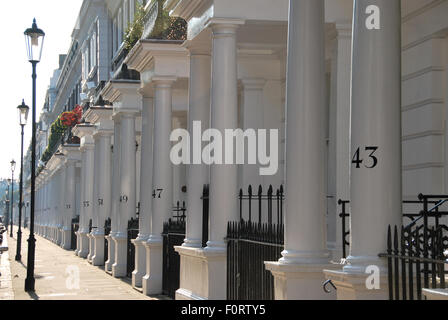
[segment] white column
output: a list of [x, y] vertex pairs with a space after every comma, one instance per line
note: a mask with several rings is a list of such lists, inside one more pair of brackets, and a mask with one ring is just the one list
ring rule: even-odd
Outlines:
[[[237, 165], [213, 164], [210, 167], [210, 201], [209, 240], [205, 249], [194, 249], [186, 247], [179, 247], [175, 249], [181, 254], [181, 267], [192, 271], [192, 275], [188, 278], [181, 275], [181, 287], [176, 293], [176, 299], [205, 299], [222, 300], [226, 299], [226, 245], [225, 240], [228, 221], [237, 221], [238, 209], [237, 203], [238, 187], [238, 172]], [[225, 129], [236, 129], [238, 125], [237, 53], [236, 42], [236, 32], [241, 21], [233, 20], [232, 24], [215, 22], [211, 25], [212, 33], [211, 94], [210, 127], [219, 130], [224, 137]], [[197, 76], [202, 80], [195, 91], [192, 90], [193, 98], [190, 103], [199, 98], [201, 103], [197, 110], [196, 116], [203, 121], [207, 118], [206, 95], [200, 98], [207, 88], [206, 62], [202, 62], [203, 64]], [[194, 191], [201, 196], [204, 181], [206, 177], [205, 169], [195, 169], [202, 173], [201, 179], [194, 180], [199, 189]], [[198, 245], [198, 238], [193, 238], [193, 245]], [[194, 237], [201, 234], [197, 228]], [[193, 191], [192, 186], [188, 188], [189, 193]], [[201, 287], [195, 284], [201, 282]], [[192, 89], [196, 86], [193, 82]], [[199, 216], [194, 216], [199, 221]], [[225, 152], [222, 157], [225, 159]], [[196, 198], [196, 205], [199, 205]]]
[[44, 229], [44, 236], [47, 240], [49, 231], [48, 233], [49, 228], [48, 223], [48, 213], [49, 215], [48, 208], [48, 173], [46, 170], [44, 174], [44, 172], [42, 172], [43, 176], [43, 189], [44, 187], [43, 194], [43, 209]]
[[81, 148], [83, 152], [83, 166], [84, 182], [82, 196], [83, 196], [82, 203], [84, 210], [84, 216], [81, 235], [83, 243], [82, 244], [82, 250], [79, 255], [84, 258], [88, 258], [90, 251], [90, 242], [88, 237], [89, 231], [89, 223], [92, 218], [93, 204], [93, 195], [94, 173], [94, 147], [93, 140], [91, 136], [89, 136], [89, 142], [86, 141]]
[[112, 185], [111, 214], [111, 230], [110, 234], [106, 238], [108, 242], [108, 261], [106, 261], [105, 267], [106, 271], [110, 272], [112, 271], [112, 267], [115, 262], [115, 242], [113, 238], [118, 231], [118, 224], [117, 220], [119, 216], [119, 207], [120, 189], [119, 185], [120, 177], [120, 140], [121, 124], [121, 120], [119, 115], [114, 115], [113, 118], [114, 123], [113, 152]]
[[[366, 266], [373, 264], [381, 264], [377, 255], [386, 250], [387, 230], [388, 226], [401, 225], [402, 203], [401, 156], [401, 5], [399, 0], [378, 0], [374, 1], [356, 0], [355, 5], [353, 55], [352, 92], [352, 155], [359, 147], [365, 162], [358, 169], [352, 164], [351, 185], [351, 251], [348, 260], [351, 265], [343, 269], [352, 272], [364, 272]], [[365, 16], [366, 8], [371, 5], [377, 5], [381, 14], [381, 30], [370, 30], [366, 28]], [[365, 166], [372, 166], [372, 160], [366, 152], [365, 147], [377, 147], [378, 149], [374, 155], [378, 160], [377, 167], [370, 169]]]
[[92, 228], [91, 232], [88, 234], [89, 242], [89, 254], [87, 259], [91, 264], [95, 255], [96, 248], [95, 241], [95, 234], [99, 226], [98, 207], [98, 203], [97, 201], [98, 197], [99, 175], [99, 170], [97, 170], [100, 165], [100, 161], [99, 159], [100, 155], [99, 146], [99, 142], [96, 133], [92, 135], [94, 141], [93, 168], [93, 189], [92, 200], [90, 204], [92, 208], [91, 212]]
[[292, 300], [313, 299], [330, 299], [334, 296], [325, 294], [321, 287], [324, 279], [322, 270], [329, 265], [330, 254], [326, 247], [326, 203], [325, 158], [326, 152], [325, 129], [325, 41], [324, 0], [290, 0], [288, 54], [286, 118], [286, 154], [285, 249], [278, 263], [268, 263], [267, 267], [275, 276], [275, 298]]
[[[213, 35], [212, 74], [211, 105], [211, 127], [220, 131], [223, 135], [226, 129], [237, 129], [237, 98], [238, 94], [237, 89], [237, 69], [236, 36], [237, 25], [216, 24], [212, 26]], [[210, 172], [210, 223], [209, 240], [206, 250], [221, 251], [224, 255], [226, 251], [226, 246], [224, 240], [226, 235], [228, 221], [236, 221], [238, 211], [237, 200], [238, 188], [237, 169], [237, 165], [222, 165], [212, 164]], [[225, 159], [225, 152], [223, 156]]]
[[[243, 130], [252, 129], [264, 129], [263, 108], [263, 90], [267, 80], [256, 78], [254, 79], [242, 79], [243, 91]], [[242, 181], [241, 187], [245, 193], [247, 192], [249, 185], [252, 185], [255, 195], [258, 191], [258, 187], [263, 184], [263, 179], [259, 172], [259, 165], [245, 165], [241, 167], [242, 171], [241, 177]], [[247, 151], [245, 151], [245, 159], [248, 159]], [[258, 217], [254, 220], [258, 222]]]
[[128, 222], [136, 213], [136, 144], [135, 123], [136, 111], [121, 111], [121, 135], [120, 179], [120, 197], [119, 216], [117, 220], [117, 232], [114, 237], [115, 245], [115, 262], [112, 267], [112, 273], [114, 277], [122, 277], [126, 276], [127, 266], [127, 226]]
[[97, 227], [93, 233], [94, 241], [94, 250], [95, 254], [92, 258], [92, 264], [95, 266], [102, 266], [106, 262], [104, 261], [105, 221], [108, 213], [111, 209], [111, 179], [110, 175], [111, 171], [111, 141], [112, 131], [106, 130], [101, 130], [95, 135], [96, 142], [98, 145], [98, 159], [97, 166], [95, 170], [98, 171], [97, 178], [98, 178], [97, 197], [95, 200], [97, 207], [97, 216], [96, 227]]
[[86, 216], [85, 218], [84, 197], [85, 175], [85, 155], [84, 150], [80, 147], [81, 157], [80, 183], [80, 200], [79, 206], [80, 210], [79, 223], [79, 227], [76, 233], [77, 239], [77, 247], [75, 251], [75, 254], [80, 257], [87, 251], [82, 249], [86, 246], [82, 245], [85, 241], [86, 231], [84, 227]]
[[[341, 208], [337, 203], [339, 199], [344, 200], [350, 200], [350, 165], [351, 161], [350, 152], [350, 91], [351, 69], [351, 25], [347, 23], [336, 23], [335, 38], [333, 42], [332, 56], [330, 117], [329, 128], [330, 133], [328, 170], [330, 174], [328, 182], [328, 195], [332, 196], [328, 202], [329, 219], [328, 224], [330, 228], [328, 236], [329, 244], [332, 248], [333, 258], [335, 260], [342, 258], [342, 220], [339, 216]], [[349, 203], [346, 208], [350, 210]]]
[[[386, 261], [378, 257], [378, 254], [385, 252], [387, 247], [387, 230], [389, 225], [401, 227], [402, 220], [401, 139], [401, 0], [355, 0], [353, 24], [352, 99], [351, 136], [351, 154], [353, 158], [359, 147], [360, 157], [363, 161], [358, 168], [356, 164], [351, 165], [351, 225], [350, 254], [347, 259], [348, 263], [341, 272], [325, 272], [331, 278], [338, 288], [338, 299], [388, 299]], [[368, 266], [376, 266], [380, 271], [380, 290], [368, 290], [365, 285], [367, 277], [371, 275], [365, 273]], [[380, 29], [367, 29], [375, 24], [365, 15], [369, 5], [378, 15], [375, 21]], [[365, 149], [371, 147], [377, 148], [376, 151]]]
[[157, 193], [152, 202], [151, 234], [145, 245], [147, 249], [147, 273], [143, 279], [143, 292], [146, 294], [160, 294], [162, 290], [163, 257], [162, 253], [163, 241], [161, 234], [163, 230], [163, 223], [168, 220], [172, 212], [172, 192], [173, 178], [172, 163], [170, 159], [170, 154], [171, 146], [170, 137], [172, 129], [172, 85], [175, 79], [171, 78], [159, 78], [153, 79], [154, 83], [155, 96], [154, 105], [154, 121], [153, 170], [153, 186], [152, 191]]
[[66, 173], [65, 174], [65, 186], [64, 190], [65, 194], [64, 198], [65, 200], [64, 207], [64, 215], [63, 238], [63, 243], [62, 245], [64, 249], [69, 250], [71, 247], [71, 223], [73, 218], [75, 214], [75, 201], [76, 197], [75, 192], [75, 180], [76, 160], [71, 159], [67, 159], [65, 166]]
[[152, 202], [152, 188], [153, 166], [153, 138], [154, 116], [153, 97], [146, 97], [143, 93], [142, 102], [143, 100], [142, 111], [142, 126], [141, 151], [140, 190], [140, 204], [139, 227], [139, 234], [137, 239], [133, 240], [135, 248], [135, 269], [132, 274], [132, 283], [134, 287], [142, 287], [142, 280], [146, 273], [146, 249], [144, 244], [149, 238], [151, 230]]
[[[191, 138], [191, 149], [194, 154], [194, 147], [202, 149], [202, 145], [195, 146], [193, 139], [193, 122], [198, 121], [201, 123], [202, 131], [207, 130], [210, 126], [210, 100], [211, 78], [211, 55], [206, 51], [192, 48], [190, 51], [190, 69], [189, 92], [189, 102], [188, 125], [189, 131]], [[203, 202], [201, 198], [203, 194], [203, 189], [205, 184], [209, 184], [209, 167], [203, 163], [198, 165], [189, 165], [187, 168], [187, 204], [188, 210], [186, 220], [186, 238], [183, 247], [202, 248], [202, 224]], [[201, 136], [203, 132], [198, 132]]]
[[64, 225], [65, 207], [65, 198], [64, 200], [65, 192], [65, 182], [66, 178], [65, 163], [65, 157], [60, 160], [61, 162], [59, 171], [58, 176], [57, 185], [58, 197], [57, 204], [58, 208], [56, 213], [57, 215], [57, 244], [62, 247], [63, 245], [63, 229]]

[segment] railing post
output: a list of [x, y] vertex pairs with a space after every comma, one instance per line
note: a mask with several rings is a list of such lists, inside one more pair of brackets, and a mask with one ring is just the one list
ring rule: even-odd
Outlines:
[[202, 201], [203, 199], [203, 213], [202, 234], [202, 246], [204, 249], [207, 245], [208, 240], [209, 224], [209, 187], [208, 185], [204, 185], [203, 192]]

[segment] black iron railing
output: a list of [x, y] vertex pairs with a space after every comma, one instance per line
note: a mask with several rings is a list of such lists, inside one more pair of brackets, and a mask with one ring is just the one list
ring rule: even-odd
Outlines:
[[[283, 203], [284, 199], [283, 186], [274, 193], [272, 186], [269, 187], [267, 193], [263, 193], [263, 189], [260, 185], [255, 196], [252, 191], [252, 187], [249, 187], [247, 195], [241, 190], [239, 194], [240, 210], [240, 221], [234, 222], [229, 222], [227, 234], [227, 299], [232, 300], [274, 300], [274, 280], [272, 274], [265, 269], [264, 261], [275, 261], [279, 259], [284, 248]], [[255, 207], [257, 212], [252, 212]]]
[[179, 201], [173, 211], [173, 218], [168, 221], [169, 222], [164, 223], [162, 237], [163, 235], [163, 294], [173, 299], [174, 299], [176, 290], [179, 289], [180, 281], [180, 255], [175, 251], [174, 247], [182, 245], [185, 239], [186, 227], [186, 206], [184, 201], [182, 207]]
[[132, 277], [132, 273], [135, 269], [135, 248], [133, 244], [132, 245], [132, 240], [134, 240], [138, 237], [139, 229], [139, 219], [130, 218], [132, 219], [128, 221], [128, 228], [127, 249], [127, 277], [131, 278]]
[[[409, 224], [405, 225], [406, 230], [414, 227], [423, 228], [427, 230], [431, 224], [438, 227], [440, 223], [440, 219], [444, 216], [448, 216], [448, 212], [440, 210], [440, 207], [448, 201], [448, 196], [426, 195], [420, 194], [418, 197], [419, 200], [411, 200], [403, 201], [403, 205], [416, 205], [421, 207], [421, 210], [416, 212], [404, 212], [402, 217], [410, 220]], [[350, 231], [348, 224], [348, 219], [350, 215], [348, 208], [350, 201], [344, 200], [339, 200], [338, 204], [341, 208], [339, 216], [342, 220], [341, 227], [343, 259], [347, 258], [348, 249], [350, 245], [349, 239]], [[422, 243], [427, 242], [422, 239]], [[434, 206], [430, 209], [428, 208]]]
[[203, 202], [203, 212], [202, 231], [202, 247], [205, 248], [209, 239], [209, 185], [204, 185], [202, 198], [201, 199]]
[[[395, 226], [393, 233], [389, 225], [387, 243], [387, 253], [378, 255], [387, 259], [388, 271], [389, 300], [423, 300], [422, 288], [430, 288], [434, 289], [438, 288], [445, 289], [446, 285], [445, 279], [446, 275], [445, 266], [447, 262], [444, 252], [447, 247], [447, 240], [446, 233], [448, 230], [445, 226], [433, 227], [426, 229], [407, 230], [403, 227], [399, 233], [397, 226]], [[426, 239], [426, 242], [422, 242], [422, 238]]]
[[76, 233], [79, 229], [79, 216], [76, 217], [71, 220], [71, 250], [76, 250], [76, 246], [77, 238]]
[[[105, 236], [105, 237], [110, 235], [111, 229], [111, 220], [109, 217], [105, 222], [104, 230]], [[109, 243], [108, 245], [108, 240], [105, 239], [104, 244], [104, 261], [107, 262], [109, 257], [108, 256], [108, 249]]]

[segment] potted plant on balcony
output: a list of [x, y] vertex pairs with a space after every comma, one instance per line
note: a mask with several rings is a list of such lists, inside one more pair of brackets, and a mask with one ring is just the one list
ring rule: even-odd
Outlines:
[[63, 112], [52, 124], [50, 130], [50, 134], [47, 147], [41, 158], [41, 162], [45, 164], [50, 160], [60, 142], [63, 135], [67, 129], [74, 126], [79, 123], [82, 117], [82, 107], [78, 105], [73, 111]]

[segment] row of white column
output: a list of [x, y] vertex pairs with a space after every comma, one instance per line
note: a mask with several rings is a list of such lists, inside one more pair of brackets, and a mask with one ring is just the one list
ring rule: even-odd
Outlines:
[[56, 160], [58, 163], [51, 173], [47, 169], [40, 173], [37, 179], [36, 198], [36, 232], [41, 235], [59, 245], [65, 249], [71, 249], [71, 226], [72, 220], [75, 216], [75, 211], [76, 205], [75, 201], [76, 177], [76, 168], [77, 162], [73, 147], [68, 147], [66, 151], [66, 155], [58, 154]]
[[[295, 0], [290, 2], [287, 86], [285, 241], [285, 249], [280, 260], [266, 265], [276, 278], [276, 299], [322, 298], [323, 270], [329, 267], [330, 255], [326, 245], [324, 160], [325, 156], [325, 94], [325, 29], [323, 0]], [[400, 0], [355, 0], [353, 40], [352, 106], [351, 129], [352, 151], [377, 146], [377, 167], [351, 168], [351, 253], [344, 271], [348, 273], [363, 273], [369, 264], [383, 265], [377, 255], [385, 249], [387, 225], [400, 225], [401, 205], [400, 56]], [[112, 230], [109, 239], [110, 258], [105, 267], [116, 277], [124, 277], [126, 270], [127, 221], [135, 214], [136, 195], [135, 110], [126, 110], [124, 99], [114, 115], [114, 159], [104, 158], [108, 143], [87, 135], [82, 140], [82, 189], [81, 228], [79, 232], [78, 255], [95, 260], [95, 253], [101, 242], [89, 241], [87, 237], [90, 218], [97, 229], [91, 237], [104, 236], [103, 227], [95, 224], [104, 221], [103, 208], [94, 216], [95, 203], [103, 191], [111, 194]], [[145, 294], [161, 293], [162, 283], [162, 226], [171, 213], [172, 197], [172, 167], [169, 159], [172, 109], [172, 92], [173, 78], [154, 78], [154, 98], [143, 97], [142, 165], [140, 235], [134, 242], [136, 249], [136, 270], [133, 275], [133, 285], [142, 286]], [[237, 165], [199, 165], [188, 167], [188, 199], [187, 234], [183, 247], [198, 250], [208, 264], [208, 298], [225, 299], [225, 282], [226, 230], [228, 221], [237, 221], [237, 200], [235, 196], [238, 186]], [[237, 128], [237, 69], [236, 36], [238, 25], [226, 23], [212, 24], [212, 53], [190, 49], [189, 127], [191, 132], [193, 121], [201, 121], [221, 131]], [[200, 249], [202, 209], [201, 194], [203, 185], [210, 182], [210, 209], [209, 242], [204, 250]], [[371, 30], [366, 27], [366, 7], [374, 3], [381, 11], [381, 30]], [[107, 167], [95, 170], [95, 161], [113, 163], [112, 190], [107, 188]], [[153, 190], [162, 190], [159, 197], [152, 197]], [[46, 186], [41, 194], [45, 200], [46, 193]], [[43, 227], [54, 227], [44, 222]], [[180, 249], [181, 255], [189, 255]], [[49, 210], [44, 205], [41, 210]]]

